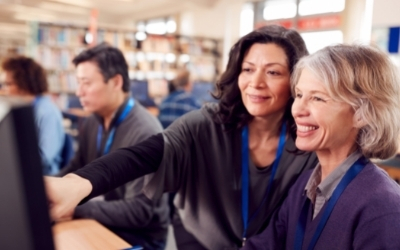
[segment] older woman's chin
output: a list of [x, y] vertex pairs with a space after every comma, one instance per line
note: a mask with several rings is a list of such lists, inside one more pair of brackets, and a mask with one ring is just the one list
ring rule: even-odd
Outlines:
[[309, 141], [302, 140], [298, 138], [297, 137], [295, 144], [297, 149], [302, 150], [300, 151], [310, 152], [314, 152], [319, 149], [319, 145], [317, 145]]

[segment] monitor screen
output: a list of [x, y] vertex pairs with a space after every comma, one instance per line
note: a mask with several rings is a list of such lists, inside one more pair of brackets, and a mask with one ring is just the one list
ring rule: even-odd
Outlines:
[[47, 203], [43, 181], [41, 161], [40, 159], [32, 106], [16, 99], [4, 97], [0, 97], [0, 200], [0, 249], [48, 250], [53, 250], [54, 248]]
[[149, 97], [148, 83], [147, 81], [131, 80], [131, 84], [130, 88], [132, 96], [144, 106], [146, 107], [151, 106], [155, 106], [154, 100]]
[[80, 102], [79, 97], [74, 94], [68, 94], [67, 97], [68, 104], [68, 108], [83, 108], [82, 104]]
[[211, 93], [213, 93], [215, 89], [215, 85], [213, 83], [205, 82], [194, 82], [192, 90], [192, 94], [196, 97], [198, 98], [201, 103], [212, 102], [217, 102], [217, 100], [216, 99], [212, 97]]

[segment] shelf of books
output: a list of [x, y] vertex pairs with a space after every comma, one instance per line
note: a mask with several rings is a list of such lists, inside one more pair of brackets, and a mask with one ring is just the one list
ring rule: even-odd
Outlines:
[[[149, 89], [155, 89], [154, 96], [164, 96], [166, 91], [156, 91], [166, 89], [167, 81], [173, 79], [177, 69], [184, 67], [190, 70], [192, 77], [195, 81], [208, 82], [214, 82], [218, 73], [220, 58], [219, 48], [220, 44], [219, 40], [196, 37], [186, 37], [178, 35], [147, 35], [146, 39], [142, 41], [136, 40], [134, 31], [119, 30], [109, 30], [99, 29], [97, 35], [97, 43], [106, 42], [119, 48], [124, 54], [129, 66], [129, 75], [132, 80], [148, 81]], [[76, 90], [77, 84], [72, 59], [79, 53], [87, 47], [83, 40], [88, 29], [81, 27], [63, 26], [59, 25], [42, 23], [38, 25], [36, 47], [32, 50], [34, 58], [43, 65], [47, 71], [51, 93], [72, 93]], [[161, 88], [160, 85], [166, 85]]]
[[[19, 39], [7, 38], [7, 36], [0, 36], [0, 65], [1, 65], [4, 59], [8, 57], [21, 54], [25, 54], [25, 42], [23, 39]], [[3, 82], [5, 76], [1, 66], [0, 67], [0, 95], [4, 95], [5, 93]]]

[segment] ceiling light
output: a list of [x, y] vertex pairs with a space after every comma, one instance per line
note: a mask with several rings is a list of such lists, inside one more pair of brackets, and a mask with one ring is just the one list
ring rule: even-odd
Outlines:
[[176, 57], [175, 54], [171, 53], [167, 53], [165, 58], [166, 62], [171, 63], [172, 63], [176, 61]]
[[140, 31], [136, 33], [135, 36], [136, 40], [141, 41], [145, 40], [147, 37], [146, 33], [142, 31]]
[[173, 20], [168, 20], [166, 24], [166, 28], [168, 33], [172, 33], [176, 32], [177, 26], [176, 22]]
[[85, 41], [87, 44], [91, 44], [93, 41], [93, 35], [89, 32], [88, 31], [85, 35]]
[[190, 60], [190, 56], [186, 54], [181, 54], [179, 58], [180, 62], [185, 63], [189, 62]]

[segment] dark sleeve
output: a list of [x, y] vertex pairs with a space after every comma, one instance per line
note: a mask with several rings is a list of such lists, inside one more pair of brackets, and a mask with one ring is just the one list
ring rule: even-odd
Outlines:
[[[104, 225], [114, 227], [134, 229], [139, 229], [145, 227], [150, 223], [154, 215], [154, 209], [155, 203], [146, 197], [142, 192], [133, 197], [109, 201], [105, 200], [99, 201], [90, 201], [76, 208], [74, 214], [74, 218], [89, 218], [94, 219]], [[143, 187], [143, 178], [137, 180], [126, 185], [133, 185]], [[130, 190], [130, 187], [126, 188]]]
[[199, 130], [202, 131], [199, 126], [204, 118], [199, 117], [199, 111], [195, 111], [188, 113], [176, 120], [163, 132], [164, 144], [164, 151], [162, 161], [157, 171], [150, 179], [143, 191], [146, 196], [153, 200], [158, 200], [166, 192], [178, 192], [182, 187], [187, 188], [187, 183], [195, 174], [198, 164], [195, 157], [196, 150], [202, 151], [202, 148], [194, 144], [194, 138], [197, 138], [197, 133], [193, 134], [193, 131]]
[[90, 181], [93, 188], [91, 194], [84, 199], [86, 200], [105, 193], [132, 180], [150, 173], [157, 171], [163, 157], [164, 143], [162, 134], [157, 134], [140, 143], [130, 147], [119, 149], [113, 152], [99, 158], [90, 163], [83, 168], [74, 173]]

